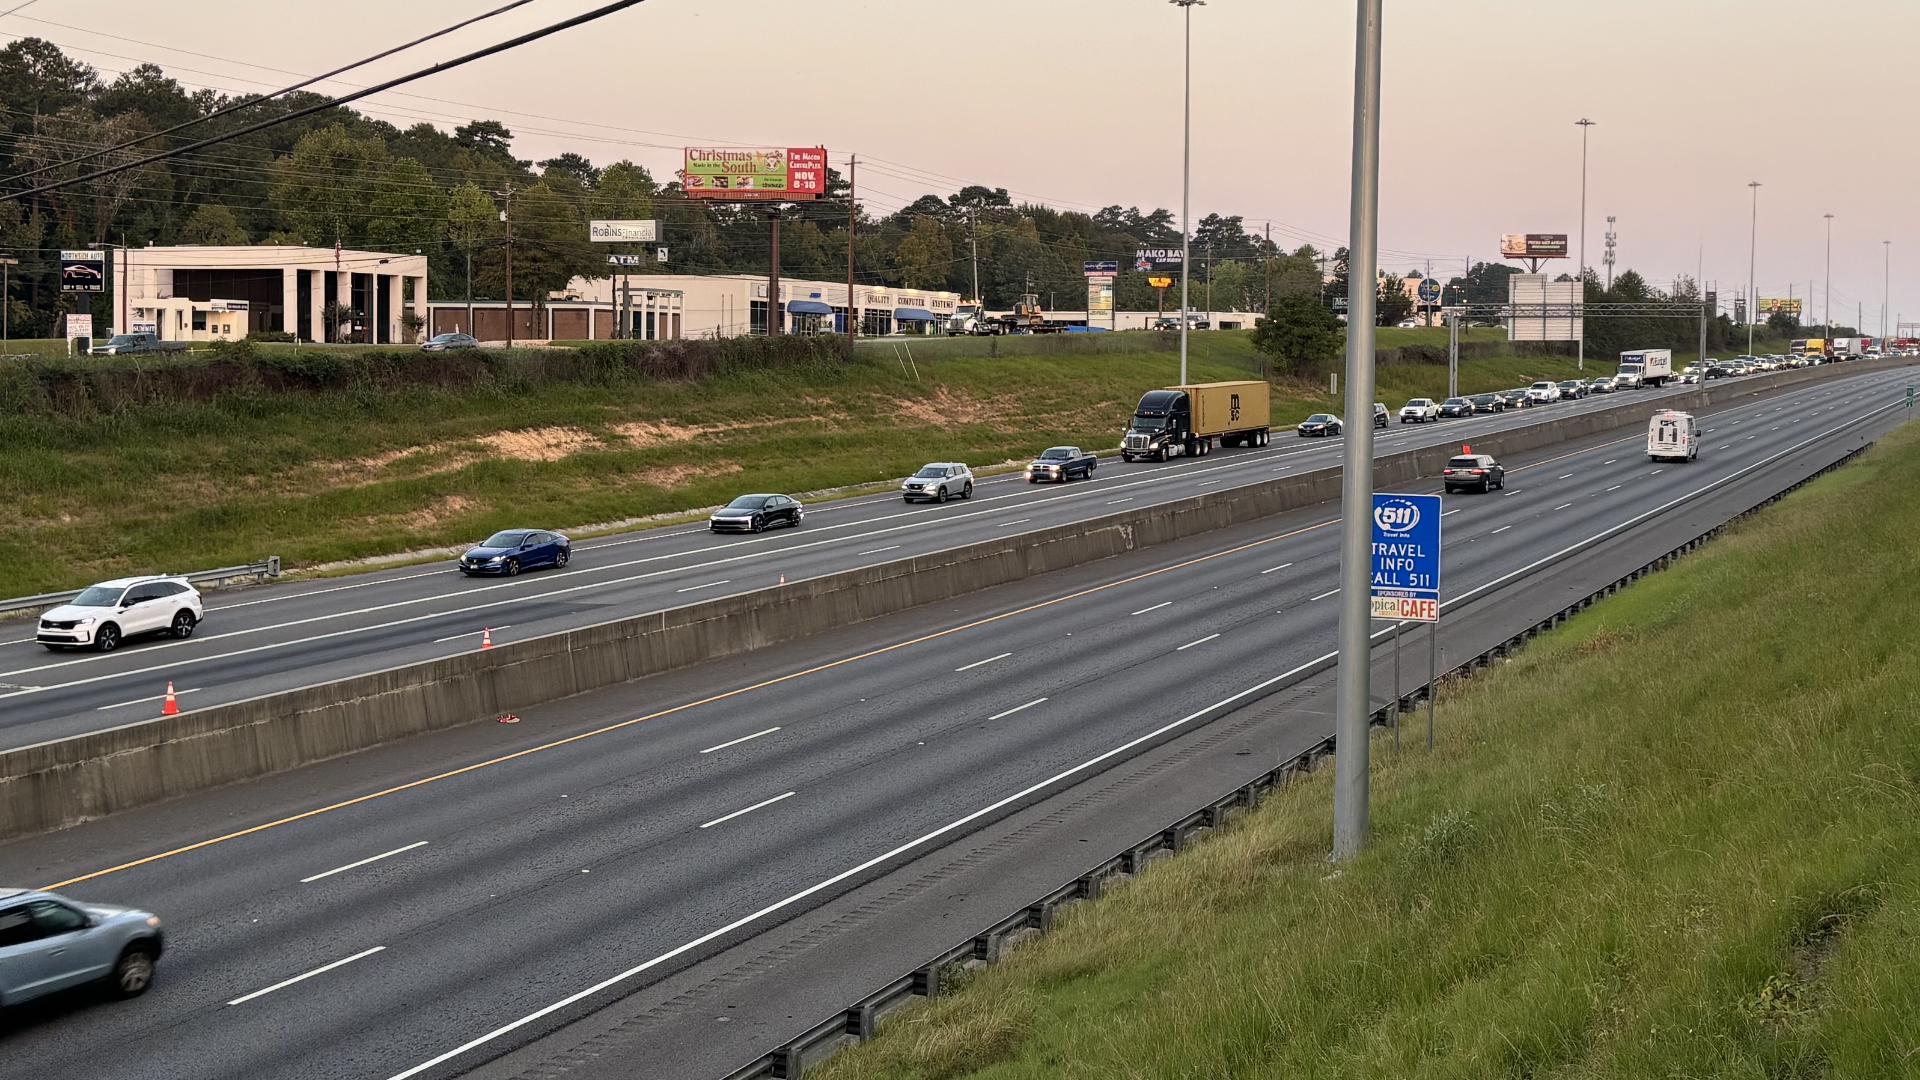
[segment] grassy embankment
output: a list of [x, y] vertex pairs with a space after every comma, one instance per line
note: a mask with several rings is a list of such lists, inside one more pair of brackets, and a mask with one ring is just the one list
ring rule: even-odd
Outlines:
[[[927, 460], [960, 459], [978, 466], [1013, 460], [1055, 441], [1112, 447], [1140, 392], [1176, 381], [1177, 363], [1170, 335], [912, 341], [913, 364], [886, 342], [861, 347], [856, 363], [832, 370], [756, 371], [695, 381], [631, 380], [617, 385], [550, 382], [506, 392], [494, 389], [245, 394], [177, 407], [136, 407], [82, 419], [0, 415], [0, 485], [22, 534], [34, 536], [35, 558], [0, 562], [0, 597], [73, 586], [121, 573], [230, 565], [278, 553], [290, 568], [471, 541], [497, 528], [532, 522], [565, 528], [666, 514], [720, 503], [745, 490], [813, 491], [899, 477]], [[1191, 379], [1246, 378], [1260, 368], [1247, 333], [1206, 332], [1190, 338]], [[1570, 359], [1495, 356], [1462, 363], [1462, 390], [1505, 388], [1574, 372]], [[1382, 364], [1379, 398], [1390, 403], [1445, 390], [1444, 364]], [[1275, 420], [1283, 425], [1330, 405], [1325, 383], [1280, 385]], [[1444, 344], [1444, 331], [1397, 331], [1382, 345]], [[1486, 330], [1468, 340], [1494, 341], [1499, 332]]]
[[1109, 1077], [1264, 1077], [1871, 1078], [1920, 1076], [1920, 729], [1920, 633], [1901, 583], [1920, 569], [1910, 538], [1920, 529], [1920, 428], [1908, 426], [1866, 456], [1532, 645], [1509, 664], [1442, 697], [1435, 754], [1374, 744], [1373, 845], [1347, 867], [1329, 869], [1331, 768], [1291, 786], [1242, 823], [1061, 920], [1052, 934], [974, 976], [963, 991], [897, 1017], [877, 1039], [818, 1070], [823, 1080]]

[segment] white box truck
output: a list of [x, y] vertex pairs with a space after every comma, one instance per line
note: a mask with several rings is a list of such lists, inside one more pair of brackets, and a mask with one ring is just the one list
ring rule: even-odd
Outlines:
[[1632, 389], [1647, 386], [1660, 387], [1672, 378], [1671, 349], [1642, 349], [1622, 352], [1616, 375], [1626, 380], [1626, 385]]
[[1699, 437], [1698, 421], [1691, 414], [1672, 410], [1662, 410], [1651, 416], [1647, 438], [1647, 456], [1654, 461], [1691, 461], [1697, 457]]

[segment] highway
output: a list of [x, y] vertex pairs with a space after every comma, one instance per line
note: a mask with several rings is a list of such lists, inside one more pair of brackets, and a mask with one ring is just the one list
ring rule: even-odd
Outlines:
[[[1162, 464], [1104, 461], [1092, 481], [1029, 486], [1020, 475], [983, 479], [971, 501], [906, 505], [894, 494], [824, 502], [811, 510], [803, 527], [744, 537], [716, 536], [701, 526], [663, 528], [580, 542], [570, 567], [501, 578], [464, 579], [447, 564], [207, 595], [207, 619], [189, 641], [145, 638], [110, 654], [48, 652], [33, 642], [29, 622], [0, 624], [0, 748], [17, 748], [153, 718], [169, 681], [186, 711], [477, 649], [487, 627], [497, 643], [550, 633], [862, 566], [1184, 498], [1338, 464], [1340, 439], [1296, 439], [1283, 430], [1267, 448], [1227, 450]], [[1601, 396], [1508, 414], [1392, 428], [1376, 435], [1380, 454], [1473, 439], [1507, 427], [1637, 401], [1652, 410], [1671, 389]], [[1834, 370], [1835, 384], [1894, 376], [1850, 373]]]
[[[1321, 506], [714, 663], [529, 711], [522, 726], [464, 728], [1, 847], [0, 882], [63, 886], [78, 899], [146, 906], [169, 920], [169, 950], [153, 992], [126, 1004], [70, 1000], [23, 1011], [0, 1056], [0, 1077], [451, 1077], [532, 1042], [565, 1021], [890, 870], [904, 856], [967, 834], [1031, 793], [1069, 783], [1182, 717], [1195, 719], [1333, 648], [1337, 551], [1332, 507]], [[1697, 463], [1648, 463], [1639, 430], [1513, 460], [1506, 492], [1449, 497], [1445, 520], [1447, 596], [1461, 595], [1576, 543], [1768, 469], [1839, 428], [1848, 439], [1902, 422], [1906, 371], [1841, 378], [1714, 411], [1702, 420], [1706, 447]], [[1101, 472], [1099, 483], [1029, 496], [1023, 485], [989, 484], [943, 528], [882, 533], [919, 520], [889, 500], [858, 500], [797, 533], [743, 549], [673, 530], [620, 547], [593, 544], [590, 564], [659, 556], [677, 582], [716, 572], [748, 587], [885, 544], [953, 543], [1008, 516], [1065, 521], [1121, 496], [1164, 498], [1206, 481], [1247, 482], [1336, 452], [1286, 443], [1268, 451]], [[639, 566], [550, 576], [619, 595], [523, 603], [550, 624], [640, 602]], [[413, 572], [343, 585], [388, 603], [410, 590], [498, 596]], [[368, 604], [326, 582], [288, 595], [286, 613]], [[720, 551], [781, 553], [747, 569], [707, 566]], [[227, 604], [237, 623], [279, 603], [243, 594]], [[1481, 420], [1384, 441], [1468, 435]], [[452, 629], [417, 610], [409, 636]], [[692, 1019], [684, 1032], [689, 1045], [719, 1021]], [[687, 1075], [659, 1062], [653, 1076]]]

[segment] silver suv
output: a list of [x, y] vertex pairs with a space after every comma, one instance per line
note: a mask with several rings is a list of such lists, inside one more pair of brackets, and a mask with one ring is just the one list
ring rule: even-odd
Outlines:
[[943, 503], [952, 497], [971, 498], [974, 482], [970, 468], [965, 463], [930, 463], [903, 482], [902, 491], [904, 501], [928, 500]]
[[0, 1006], [13, 1006], [77, 986], [101, 982], [118, 997], [133, 997], [145, 992], [153, 980], [155, 963], [163, 950], [163, 938], [158, 917], [140, 910], [78, 903], [50, 892], [0, 888]]

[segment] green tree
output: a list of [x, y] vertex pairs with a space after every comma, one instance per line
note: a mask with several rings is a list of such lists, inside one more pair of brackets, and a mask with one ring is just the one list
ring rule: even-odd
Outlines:
[[290, 155], [276, 161], [276, 182], [269, 198], [287, 227], [317, 244], [343, 243], [352, 246], [363, 242], [370, 209], [380, 182], [389, 172], [389, 156], [384, 144], [376, 139], [355, 137], [337, 123], [301, 136]]
[[907, 288], [941, 289], [946, 286], [953, 257], [951, 238], [937, 220], [922, 216], [916, 220], [896, 251], [899, 282]]
[[490, 197], [470, 180], [453, 189], [448, 202], [446, 233], [448, 241], [463, 258], [465, 272], [463, 288], [457, 293], [447, 293], [471, 300], [471, 273], [473, 257], [483, 246], [492, 242], [501, 232], [498, 207]]
[[1390, 275], [1381, 279], [1376, 298], [1376, 325], [1393, 326], [1409, 316], [1414, 308], [1414, 300], [1408, 296], [1402, 286], [1402, 278]]
[[181, 227], [178, 238], [180, 243], [191, 245], [243, 245], [250, 242], [246, 231], [232, 212], [226, 206], [216, 203], [202, 203], [188, 217]]
[[449, 204], [447, 195], [432, 178], [422, 164], [409, 157], [391, 161], [375, 181], [373, 195], [367, 209], [367, 223], [363, 234], [366, 242], [376, 250], [411, 250], [433, 239], [441, 222], [447, 218]]
[[1256, 321], [1253, 340], [1256, 348], [1275, 360], [1275, 371], [1283, 374], [1306, 375], [1338, 358], [1345, 349], [1345, 325], [1315, 295], [1276, 296], [1271, 313]]

